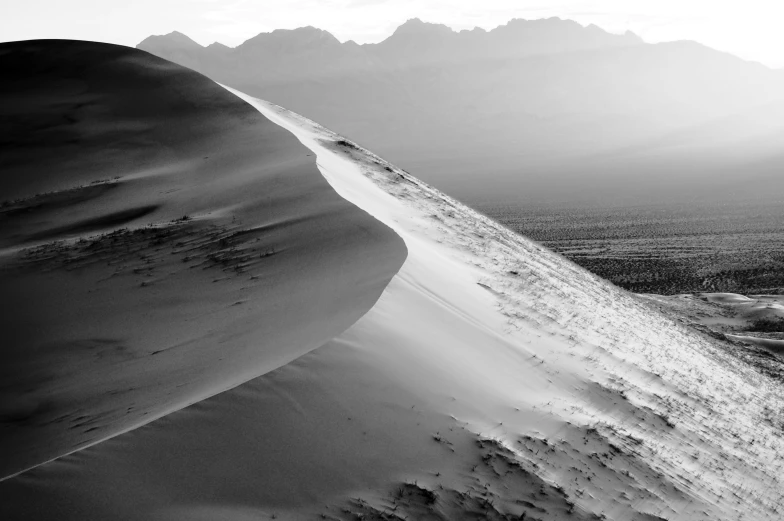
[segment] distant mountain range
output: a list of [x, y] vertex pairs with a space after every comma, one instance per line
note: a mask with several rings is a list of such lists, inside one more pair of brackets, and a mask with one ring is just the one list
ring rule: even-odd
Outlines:
[[[554, 18], [545, 20], [514, 20], [491, 31], [480, 29], [456, 32], [444, 25], [427, 23], [415, 18], [400, 26], [389, 38], [377, 44], [359, 45], [352, 41], [342, 43], [329, 32], [312, 27], [262, 33], [233, 49], [217, 42], [207, 47], [202, 46], [183, 34], [176, 31], [164, 36], [152, 36], [139, 43], [138, 48], [156, 54], [167, 54], [202, 72], [226, 72], [242, 77], [248, 74], [230, 70], [233, 65], [263, 67], [282, 75], [280, 80], [302, 77], [311, 78], [338, 72], [378, 71], [427, 65], [442, 65], [480, 60], [494, 60], [518, 58], [536, 55], [634, 46], [644, 44], [642, 40], [631, 32], [621, 35], [610, 34], [595, 26], [583, 27], [575, 22]], [[293, 60], [297, 62], [286, 65], [282, 62]]]
[[146, 38], [138, 48], [194, 69], [222, 83], [289, 108], [356, 140], [429, 182], [468, 202], [554, 201], [612, 203], [684, 198], [784, 197], [784, 176], [779, 175], [784, 155], [780, 150], [784, 125], [784, 74], [689, 41], [648, 44], [634, 34], [613, 35], [593, 25], [586, 27], [572, 21], [553, 18], [541, 20], [514, 20], [493, 30], [454, 31], [446, 26], [411, 19], [378, 44], [342, 43], [326, 31], [311, 27], [263, 33], [234, 48], [217, 43], [204, 47], [179, 32]]

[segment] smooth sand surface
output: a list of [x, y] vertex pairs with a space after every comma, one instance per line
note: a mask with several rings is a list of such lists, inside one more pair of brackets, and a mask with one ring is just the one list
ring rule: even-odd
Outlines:
[[47, 519], [55, 511], [60, 519], [530, 519], [553, 520], [574, 519], [653, 520], [781, 519], [784, 441], [781, 434], [784, 393], [778, 383], [725, 355], [715, 344], [668, 319], [639, 300], [476, 213], [356, 145], [285, 109], [236, 93], [293, 134], [317, 155], [320, 171], [338, 193], [392, 228], [405, 240], [409, 256], [371, 310], [328, 344], [270, 373], [142, 427], [0, 483], [0, 514], [18, 519]]
[[2, 293], [0, 365], [0, 479], [143, 424], [274, 369], [315, 348], [346, 329], [372, 306], [407, 254], [404, 243], [389, 228], [337, 195], [316, 169], [313, 154], [288, 133], [218, 85], [199, 74], [140, 51], [119, 46], [73, 41], [35, 41], [1, 44], [0, 172], [0, 286]]

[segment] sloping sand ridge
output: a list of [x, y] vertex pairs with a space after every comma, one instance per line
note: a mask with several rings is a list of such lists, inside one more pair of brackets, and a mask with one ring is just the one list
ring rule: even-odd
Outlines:
[[134, 49], [86, 42], [36, 41], [0, 45], [0, 67], [3, 71], [0, 140], [0, 190], [5, 200], [0, 208], [0, 282], [2, 297], [0, 364], [0, 479], [137, 426], [279, 367], [339, 334], [370, 308], [405, 257], [405, 245], [391, 230], [335, 194], [316, 169], [307, 149], [242, 101], [199, 74]]
[[48, 519], [53, 512], [64, 519], [555, 519], [780, 519], [782, 506], [782, 390], [772, 381], [724, 355], [710, 340], [680, 327], [635, 298], [458, 203], [364, 149], [285, 109], [236, 93], [272, 121], [289, 130], [317, 156], [318, 168], [337, 193], [391, 228], [404, 240], [409, 254], [374, 306], [347, 330], [319, 348], [267, 374], [133, 430], [0, 483], [0, 514], [13, 519]]

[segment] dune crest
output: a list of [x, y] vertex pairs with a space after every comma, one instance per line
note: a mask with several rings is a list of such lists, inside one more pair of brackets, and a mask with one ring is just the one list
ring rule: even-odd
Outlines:
[[643, 302], [455, 201], [351, 141], [281, 107], [232, 91], [292, 134], [317, 155], [318, 168], [337, 193], [392, 228], [405, 242], [410, 254], [371, 310], [343, 333], [316, 350], [268, 374], [120, 436], [0, 484], [1, 513], [17, 514], [24, 499], [36, 498], [39, 520], [53, 507], [66, 501], [71, 507], [64, 518], [169, 519], [357, 519], [576, 519], [655, 520], [780, 519], [782, 500], [784, 393], [779, 383], [738, 362], [709, 339], [680, 326]]
[[[410, 255], [375, 307], [335, 342], [370, 351], [387, 373], [480, 436], [497, 440], [567, 490], [567, 496], [586, 511], [624, 519], [635, 516], [619, 506], [668, 519], [776, 518], [783, 502], [778, 474], [783, 465], [784, 419], [780, 413], [784, 392], [779, 384], [742, 365], [706, 338], [692, 333], [653, 311], [631, 294], [624, 292], [478, 214], [358, 146], [290, 111], [244, 96], [264, 114], [293, 133], [318, 155], [319, 168], [338, 193], [390, 226], [406, 240]], [[567, 468], [566, 463], [602, 452], [573, 457], [574, 443], [582, 437], [585, 443], [596, 432], [608, 454], [618, 449], [635, 464], [638, 474], [615, 468], [614, 472], [626, 476], [625, 501], [592, 480], [589, 472]], [[534, 448], [555, 445], [555, 455], [542, 456]]]
[[4, 72], [0, 113], [0, 191], [6, 199], [0, 204], [0, 290], [4, 308], [0, 318], [0, 479], [129, 430], [284, 365], [345, 330], [370, 308], [405, 257], [405, 246], [394, 232], [336, 194], [315, 168], [312, 154], [282, 129], [202, 75], [138, 50], [99, 43], [53, 40], [0, 44], [0, 67]]

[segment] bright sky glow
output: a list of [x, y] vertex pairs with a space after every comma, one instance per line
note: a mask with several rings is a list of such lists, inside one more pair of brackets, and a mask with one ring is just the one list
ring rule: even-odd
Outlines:
[[342, 41], [351, 39], [361, 43], [381, 41], [406, 19], [417, 17], [429, 22], [443, 23], [457, 29], [470, 29], [476, 26], [491, 29], [513, 18], [533, 19], [554, 16], [576, 20], [584, 25], [593, 23], [611, 32], [633, 31], [649, 42], [688, 39], [775, 67], [784, 67], [784, 2], [777, 0], [378, 0], [26, 0], [11, 4], [11, 0], [0, 0], [5, 4], [0, 10], [0, 40], [7, 41], [38, 38], [82, 39], [134, 45], [151, 34], [164, 34], [178, 29], [203, 45], [218, 41], [233, 46], [261, 32], [310, 25], [328, 30]]

